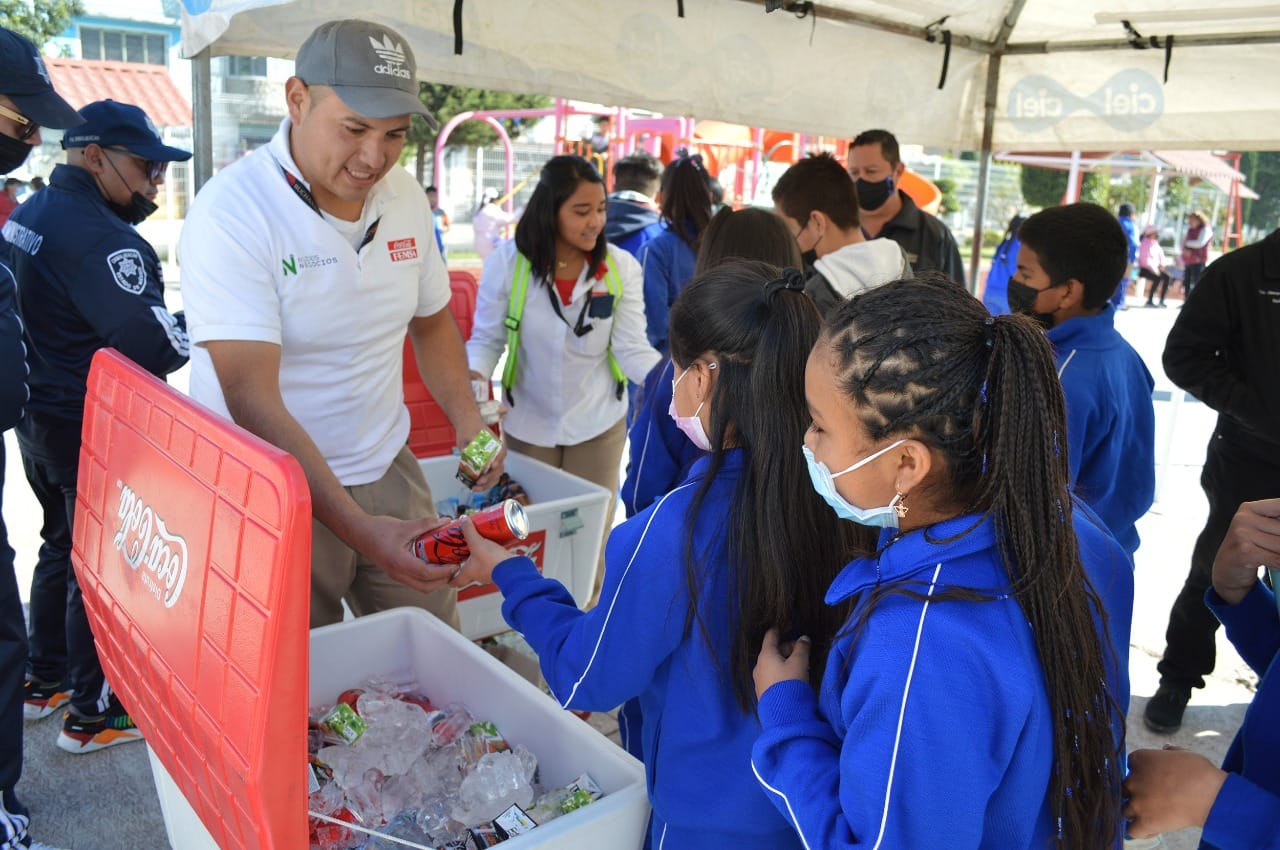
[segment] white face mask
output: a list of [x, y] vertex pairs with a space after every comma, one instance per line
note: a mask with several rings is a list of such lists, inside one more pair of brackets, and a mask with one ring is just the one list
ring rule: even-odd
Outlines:
[[897, 528], [899, 517], [897, 507], [901, 497], [896, 495], [889, 505], [870, 509], [863, 509], [851, 504], [840, 495], [835, 486], [834, 479], [860, 468], [903, 443], [906, 439], [901, 439], [853, 464], [838, 473], [832, 474], [824, 463], [817, 461], [807, 445], [801, 445], [814, 489], [841, 518], [871, 527]]
[[[668, 413], [679, 429], [694, 445], [702, 451], [707, 452], [711, 451], [711, 444], [700, 419], [698, 415], [706, 402], [700, 402], [693, 415], [686, 417], [681, 416], [677, 413], [674, 399], [676, 388], [690, 370], [686, 369], [673, 381], [672, 390], [672, 399], [670, 403]], [[717, 363], [710, 363], [707, 368], [715, 370]]]

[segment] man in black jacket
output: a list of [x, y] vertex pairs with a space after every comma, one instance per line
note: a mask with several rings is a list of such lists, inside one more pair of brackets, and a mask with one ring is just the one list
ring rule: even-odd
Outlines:
[[82, 419], [90, 361], [96, 351], [109, 345], [161, 378], [188, 362], [188, 343], [184, 316], [167, 311], [158, 256], [133, 227], [157, 209], [153, 200], [170, 161], [188, 159], [191, 153], [164, 145], [154, 126], [139, 107], [108, 100], [90, 104], [80, 111], [86, 122], [63, 134], [68, 163], [55, 167], [48, 187], [18, 208], [3, 228], [10, 250], [28, 351], [30, 400], [17, 432], [26, 476], [43, 510], [42, 544], [31, 591], [26, 716], [34, 720], [52, 713], [60, 701], [68, 704], [57, 746], [81, 754], [141, 738], [131, 720], [104, 681], [70, 558]]
[[[28, 656], [23, 611], [14, 565], [15, 551], [9, 546], [4, 520], [0, 516], [0, 850], [32, 847], [28, 813], [17, 797], [15, 788], [22, 770], [24, 670]], [[19, 167], [41, 139], [40, 127], [67, 128], [81, 122], [80, 116], [52, 89], [46, 68], [35, 46], [24, 37], [0, 27], [0, 175]], [[3, 493], [5, 462], [3, 432], [18, 423], [27, 399], [25, 349], [16, 304], [16, 283], [9, 267], [9, 246], [0, 237], [0, 498]]]
[[1280, 326], [1280, 233], [1278, 229], [1262, 241], [1221, 257], [1208, 268], [1181, 311], [1169, 335], [1162, 360], [1168, 377], [1218, 412], [1218, 421], [1209, 443], [1201, 481], [1209, 503], [1209, 515], [1193, 549], [1190, 571], [1172, 608], [1166, 634], [1166, 649], [1159, 666], [1162, 683], [1145, 710], [1144, 723], [1155, 732], [1170, 733], [1178, 729], [1192, 689], [1205, 686], [1203, 677], [1214, 670], [1218, 621], [1205, 605], [1204, 596], [1210, 584], [1213, 559], [1240, 504], [1273, 496], [1280, 478]]

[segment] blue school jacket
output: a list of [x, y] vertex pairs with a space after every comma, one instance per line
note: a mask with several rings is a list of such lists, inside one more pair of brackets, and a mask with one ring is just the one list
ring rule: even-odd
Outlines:
[[[1054, 808], [1046, 793], [1052, 770], [1052, 717], [1031, 629], [1017, 601], [1001, 594], [1009, 582], [996, 547], [993, 520], [967, 515], [905, 534], [891, 543], [893, 532], [885, 531], [880, 556], [851, 562], [834, 581], [825, 599], [832, 605], [877, 585], [907, 579], [925, 596], [956, 586], [977, 589], [999, 597], [993, 602], [936, 602], [895, 595], [880, 599], [859, 637], [839, 636], [829, 658], [818, 698], [804, 681], [785, 681], [772, 686], [759, 701], [763, 732], [753, 751], [753, 769], [775, 806], [792, 822], [808, 848], [987, 848], [1001, 850], [1048, 847], [1054, 831]], [[1109, 616], [1108, 636], [1117, 653], [1110, 658], [1109, 681], [1123, 713], [1128, 703], [1128, 643], [1133, 594], [1132, 569], [1125, 553], [1085, 510], [1074, 514], [1083, 562]]]
[[644, 717], [642, 739], [649, 799], [652, 806], [651, 847], [666, 850], [720, 847], [774, 850], [802, 847], [796, 834], [767, 800], [750, 769], [751, 747], [761, 729], [755, 717], [738, 706], [729, 677], [729, 581], [725, 529], [737, 481], [746, 459], [744, 450], [729, 450], [694, 522], [694, 552], [701, 567], [700, 614], [717, 650], [710, 651], [697, 625], [687, 626], [686, 535], [694, 496], [711, 459], [698, 460], [683, 484], [611, 532], [606, 547], [606, 571], [599, 605], [586, 613], [578, 610], [567, 590], [556, 581], [542, 577], [528, 558], [511, 558], [496, 566], [492, 577], [504, 595], [503, 614], [509, 624], [522, 633], [540, 658], [542, 672], [556, 698], [565, 708], [606, 711], [637, 695]]
[[1141, 542], [1134, 523], [1152, 506], [1155, 484], [1153, 380], [1141, 357], [1114, 328], [1115, 308], [1109, 304], [1096, 316], [1072, 318], [1048, 331], [1066, 401], [1070, 474], [1076, 495], [1087, 503], [1101, 518], [1131, 558]]
[[1226, 634], [1241, 656], [1260, 677], [1258, 688], [1221, 768], [1229, 774], [1211, 809], [1203, 830], [1201, 847], [1216, 850], [1275, 850], [1280, 847], [1280, 618], [1273, 593], [1260, 583], [1236, 605], [1227, 605], [1211, 587], [1206, 594], [1206, 603], [1226, 628]]

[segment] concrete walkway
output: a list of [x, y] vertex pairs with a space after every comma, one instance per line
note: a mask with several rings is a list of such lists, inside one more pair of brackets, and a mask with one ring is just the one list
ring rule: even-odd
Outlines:
[[[1205, 448], [1215, 415], [1200, 403], [1182, 403], [1177, 407], [1170, 401], [1157, 402], [1158, 458], [1168, 447], [1168, 462], [1157, 504], [1138, 526], [1144, 542], [1137, 556], [1137, 598], [1130, 655], [1133, 701], [1129, 718], [1129, 748], [1134, 749], [1172, 742], [1220, 760], [1237, 729], [1253, 692], [1255, 678], [1224, 639], [1219, 641], [1218, 667], [1207, 688], [1194, 694], [1182, 731], [1172, 738], [1157, 738], [1144, 729], [1140, 713], [1159, 682], [1155, 668], [1161, 652], [1168, 611], [1188, 568], [1190, 552], [1207, 510], [1197, 479]], [[20, 793], [31, 808], [36, 838], [54, 846], [79, 850], [163, 850], [168, 846], [144, 746], [131, 744], [83, 757], [66, 754], [54, 746], [59, 720], [52, 718], [26, 726], [26, 755]], [[17, 556], [19, 583], [26, 594], [39, 543], [39, 511], [25, 483], [12, 433], [8, 435], [4, 511]], [[1173, 391], [1160, 366], [1160, 351], [1177, 309], [1149, 310], [1137, 306], [1119, 315], [1117, 325], [1143, 355], [1157, 381], [1157, 390]], [[1196, 846], [1199, 831], [1191, 830], [1165, 837], [1171, 850], [1190, 850]], [[594, 724], [607, 734], [612, 731], [608, 717], [596, 715]], [[174, 384], [185, 388], [185, 376], [180, 374]]]

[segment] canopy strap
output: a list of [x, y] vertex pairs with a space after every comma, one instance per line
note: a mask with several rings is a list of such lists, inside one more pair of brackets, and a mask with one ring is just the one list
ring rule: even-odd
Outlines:
[[1165, 58], [1163, 76], [1163, 82], [1167, 84], [1174, 42], [1173, 34], [1165, 36], [1163, 40], [1156, 36], [1144, 37], [1132, 24], [1129, 20], [1121, 20], [1128, 42], [1133, 49], [1144, 50], [1150, 48], [1163, 48], [1165, 52]]
[[453, 13], [454, 43], [454, 55], [462, 55], [463, 51], [463, 6], [464, 0], [454, 0]]
[[952, 32], [948, 29], [941, 28], [950, 15], [946, 15], [933, 22], [926, 27], [926, 42], [935, 44], [940, 38], [944, 46], [944, 55], [939, 82], [937, 87], [939, 90], [943, 89], [948, 75], [952, 44]]
[[684, 0], [677, 0], [677, 13], [679, 18], [685, 18]]

